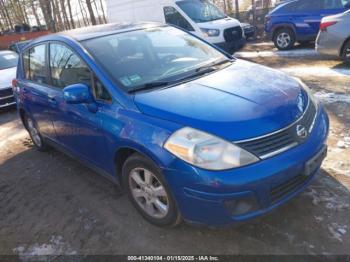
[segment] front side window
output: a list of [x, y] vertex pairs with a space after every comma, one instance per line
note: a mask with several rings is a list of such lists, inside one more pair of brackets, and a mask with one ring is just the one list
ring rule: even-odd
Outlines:
[[4, 52], [0, 52], [0, 70], [16, 67], [18, 62], [18, 56], [17, 54], [13, 52], [6, 51]]
[[169, 6], [168, 7], [164, 7], [164, 14], [166, 23], [177, 26], [188, 31], [194, 31], [194, 30], [190, 23], [173, 7]]
[[190, 0], [188, 1], [178, 1], [177, 4], [191, 19], [197, 23], [207, 22], [222, 19], [228, 17], [214, 5], [207, 0]]
[[122, 33], [95, 38], [81, 42], [99, 64], [114, 81], [116, 85], [129, 92], [151, 83], [159, 81], [177, 81], [182, 78], [196, 74], [200, 68], [219, 60], [227, 60], [227, 57], [217, 50], [198, 39], [176, 28], [167, 26]]
[[48, 84], [47, 74], [46, 59], [46, 44], [42, 44], [34, 47], [24, 52], [23, 59], [25, 75], [25, 78], [32, 81], [42, 84]]
[[91, 84], [91, 73], [89, 69], [85, 63], [69, 48], [61, 44], [50, 44], [50, 70], [52, 85], [59, 88], [64, 88], [70, 85], [80, 83], [84, 83], [90, 86]]

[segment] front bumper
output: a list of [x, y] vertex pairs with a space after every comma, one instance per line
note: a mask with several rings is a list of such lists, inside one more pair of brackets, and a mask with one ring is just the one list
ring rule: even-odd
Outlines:
[[325, 148], [325, 144], [328, 133], [329, 122], [326, 114], [322, 108], [318, 113], [314, 127], [308, 139], [303, 143], [278, 155], [251, 165], [231, 170], [223, 171], [209, 171], [197, 168], [191, 166], [192, 172], [187, 167], [185, 172], [170, 168], [163, 171], [171, 187], [178, 206], [184, 219], [189, 222], [217, 226], [247, 220], [263, 214], [279, 206], [295, 196], [306, 188], [310, 183], [321, 163], [318, 162], [316, 168], [308, 176], [304, 176], [305, 168], [305, 163], [311, 159]]
[[6, 108], [12, 106], [14, 106], [16, 104], [12, 88], [10, 86], [9, 88], [1, 89], [0, 90], [0, 109]]
[[223, 42], [213, 44], [216, 45], [218, 47], [231, 54], [240, 49], [246, 44], [246, 39], [242, 38], [240, 39], [235, 41], [229, 42]]

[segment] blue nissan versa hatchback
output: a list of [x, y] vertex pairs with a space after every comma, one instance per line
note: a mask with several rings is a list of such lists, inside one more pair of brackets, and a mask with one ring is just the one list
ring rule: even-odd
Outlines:
[[298, 194], [310, 183], [326, 154], [326, 140], [328, 132], [328, 118], [322, 106], [316, 102], [305, 84], [278, 71], [255, 64], [236, 59], [192, 35], [174, 27], [158, 24], [108, 24], [49, 35], [33, 41], [21, 53], [17, 76], [14, 83], [19, 114], [35, 145], [41, 151], [51, 145], [73, 156], [108, 177], [123, 188], [139, 212], [150, 222], [160, 226], [174, 226], [182, 220], [209, 225], [221, 225], [252, 218], [272, 210]]
[[350, 0], [291, 0], [279, 5], [266, 16], [265, 27], [265, 31], [270, 39], [272, 39], [276, 47], [281, 50], [291, 49], [294, 45], [296, 41], [303, 43], [313, 41], [315, 41], [319, 30], [321, 19], [326, 16], [332, 15], [346, 11], [350, 6]]

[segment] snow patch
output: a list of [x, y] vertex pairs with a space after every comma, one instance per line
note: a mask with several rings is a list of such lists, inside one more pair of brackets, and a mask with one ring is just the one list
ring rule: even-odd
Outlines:
[[350, 204], [346, 203], [344, 198], [333, 193], [332, 194], [327, 191], [318, 192], [318, 191], [311, 186], [307, 191], [303, 193], [307, 196], [311, 197], [312, 201], [312, 203], [316, 206], [318, 206], [322, 204], [324, 205], [326, 209], [328, 209], [332, 211], [339, 211], [347, 209], [350, 209]]
[[319, 54], [313, 49], [297, 49], [299, 50], [281, 51], [246, 51], [238, 52], [234, 54], [237, 58], [247, 58], [268, 57], [294, 57], [319, 56]]
[[63, 237], [61, 236], [52, 236], [48, 244], [45, 243], [40, 245], [41, 244], [35, 244], [30, 246], [24, 247], [26, 246], [20, 246], [14, 249], [13, 250], [14, 253], [20, 256], [21, 260], [30, 260], [30, 257], [37, 256], [45, 256], [68, 255], [73, 255], [77, 254], [77, 252], [73, 250], [70, 246], [63, 241]]
[[316, 97], [320, 100], [325, 103], [332, 103], [339, 102], [350, 103], [350, 94], [336, 94], [336, 93], [320, 91], [321, 92], [317, 92], [313, 95]]
[[332, 235], [332, 237], [340, 241], [341, 242], [343, 241], [341, 237], [347, 233], [347, 225], [342, 225], [342, 226], [336, 223], [332, 223], [328, 228], [330, 232]]
[[282, 71], [291, 74], [299, 76], [312, 76], [331, 77], [335, 77], [339, 76], [343, 77], [346, 76], [350, 76], [350, 69], [346, 68], [331, 68], [324, 66], [291, 66], [293, 67], [289, 67], [281, 68]]

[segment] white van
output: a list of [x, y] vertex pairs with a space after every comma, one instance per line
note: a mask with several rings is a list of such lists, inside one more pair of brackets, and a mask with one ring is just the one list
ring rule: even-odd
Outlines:
[[172, 24], [184, 29], [204, 39], [209, 42], [218, 46], [229, 52], [239, 49], [244, 45], [245, 41], [244, 32], [239, 21], [229, 17], [222, 12], [208, 0], [107, 0], [107, 13], [109, 22], [124, 22], [129, 21], [133, 22], [146, 21]]

